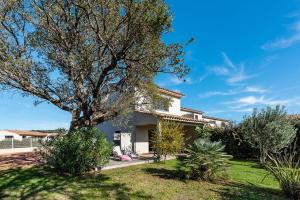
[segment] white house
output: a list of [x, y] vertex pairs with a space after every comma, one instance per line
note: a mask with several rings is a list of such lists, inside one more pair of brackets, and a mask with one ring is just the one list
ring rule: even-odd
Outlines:
[[172, 100], [169, 106], [161, 106], [153, 111], [149, 110], [146, 105], [135, 106], [132, 114], [128, 118], [128, 123], [125, 125], [118, 125], [112, 121], [104, 122], [97, 127], [104, 132], [109, 140], [117, 145], [120, 145], [122, 150], [126, 151], [127, 150], [133, 151], [140, 154], [152, 152], [153, 148], [151, 138], [154, 131], [159, 126], [160, 120], [169, 120], [183, 123], [185, 131], [186, 144], [192, 141], [196, 138], [195, 131], [195, 127], [199, 125], [209, 124], [213, 127], [223, 127], [230, 122], [227, 120], [207, 116], [201, 111], [193, 109], [187, 108], [181, 106], [181, 99], [184, 95], [180, 93], [159, 87], [160, 94]]
[[52, 136], [53, 134], [46, 133], [34, 131], [30, 131], [12, 130], [0, 130], [0, 141], [6, 139], [14, 139], [22, 141], [20, 140], [27, 138], [44, 138], [48, 136]]

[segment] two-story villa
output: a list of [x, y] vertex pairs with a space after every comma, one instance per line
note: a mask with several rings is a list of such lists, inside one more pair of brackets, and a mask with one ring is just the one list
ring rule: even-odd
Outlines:
[[198, 110], [187, 108], [181, 106], [181, 99], [184, 95], [180, 93], [159, 87], [160, 94], [170, 99], [170, 106], [161, 106], [153, 111], [150, 112], [147, 106], [135, 106], [134, 111], [129, 115], [128, 123], [124, 126], [117, 124], [112, 121], [107, 121], [97, 127], [104, 132], [109, 140], [120, 146], [122, 150], [129, 150], [140, 154], [152, 152], [153, 148], [151, 138], [154, 131], [159, 126], [160, 120], [169, 120], [178, 122], [184, 124], [186, 143], [188, 143], [194, 140], [196, 135], [195, 132], [195, 127], [201, 125], [208, 124], [213, 127], [223, 127], [230, 122], [226, 120], [218, 118], [205, 116], [203, 112]]

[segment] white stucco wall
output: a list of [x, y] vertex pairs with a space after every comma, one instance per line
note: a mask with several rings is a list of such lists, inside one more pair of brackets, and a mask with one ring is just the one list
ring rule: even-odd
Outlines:
[[138, 154], [148, 153], [149, 151], [149, 142], [148, 131], [148, 127], [146, 126], [142, 126], [140, 127], [136, 127], [135, 132], [135, 149]]
[[126, 152], [131, 152], [132, 150], [132, 141], [133, 143], [132, 138], [133, 140], [132, 136], [132, 133], [127, 133], [121, 132], [121, 150], [124, 150]]
[[148, 153], [149, 151], [149, 141], [148, 130], [151, 129], [155, 128], [157, 121], [156, 117], [150, 114], [143, 113], [137, 112], [133, 112], [128, 122], [128, 125], [126, 126], [121, 127], [117, 125], [112, 121], [108, 121], [101, 124], [97, 126], [97, 128], [103, 131], [107, 138], [110, 142], [113, 142], [113, 136], [116, 130], [121, 132], [121, 149], [124, 150], [131, 147], [129, 146], [133, 143], [135, 151], [139, 154]]
[[170, 99], [170, 102], [169, 111], [157, 110], [156, 111], [160, 113], [170, 114], [175, 115], [180, 115], [178, 116], [182, 115], [181, 108], [181, 99], [179, 98], [173, 97], [171, 96], [161, 95]]
[[18, 140], [22, 140], [22, 136], [19, 135], [8, 131], [2, 130], [4, 131], [0, 131], [0, 140], [4, 140], [5, 138], [5, 136], [13, 136], [14, 139]]

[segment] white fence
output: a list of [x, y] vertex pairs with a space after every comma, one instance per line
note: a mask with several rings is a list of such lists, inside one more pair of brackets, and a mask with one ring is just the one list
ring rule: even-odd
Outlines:
[[39, 138], [23, 138], [22, 140], [12, 139], [14, 138], [10, 138], [8, 139], [0, 140], [0, 149], [9, 149], [26, 148], [32, 148], [41, 146], [41, 139]]

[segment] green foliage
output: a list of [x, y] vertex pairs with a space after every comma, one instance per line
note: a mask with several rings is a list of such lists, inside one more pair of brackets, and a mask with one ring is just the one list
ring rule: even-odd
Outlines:
[[160, 127], [156, 130], [152, 139], [153, 141], [154, 148], [155, 150], [159, 160], [162, 159], [159, 157], [164, 156], [164, 159], [166, 159], [166, 155], [174, 155], [179, 152], [180, 152], [182, 148], [184, 143], [183, 130], [183, 126], [181, 123], [177, 123], [172, 121], [163, 120], [161, 121], [160, 122]]
[[213, 129], [208, 126], [204, 125], [203, 127], [197, 126], [195, 129], [196, 133], [198, 134], [198, 138], [210, 138], [213, 132]]
[[195, 130], [203, 136], [194, 141], [195, 142], [186, 149], [187, 157], [179, 160], [178, 169], [183, 173], [186, 178], [194, 179], [209, 180], [213, 180], [222, 176], [228, 167], [228, 163], [232, 156], [225, 153], [224, 151], [225, 147], [221, 141], [217, 142], [212, 142], [210, 139], [210, 135], [213, 129], [204, 126], [203, 128], [199, 127]]
[[285, 153], [269, 155], [269, 162], [267, 162], [266, 166], [267, 170], [271, 172], [279, 182], [281, 188], [285, 194], [289, 197], [294, 199], [295, 200], [299, 200], [300, 198], [300, 159], [296, 157], [297, 154], [295, 150], [295, 145], [293, 149], [287, 149], [283, 152]]
[[203, 139], [199, 138], [190, 147], [186, 149], [187, 153], [188, 153], [188, 157], [179, 162], [179, 166], [184, 172], [186, 177], [192, 179], [211, 180], [211, 181], [223, 175], [228, 166], [229, 159], [233, 157], [229, 155], [224, 152], [225, 146], [220, 142], [212, 142], [207, 139]]
[[71, 131], [83, 127], [91, 127], [122, 114], [127, 111], [131, 104], [137, 102], [138, 95], [132, 95], [137, 91], [150, 94], [147, 85], [153, 84], [155, 76], [159, 73], [172, 74], [182, 79], [190, 70], [184, 62], [184, 44], [166, 42], [161, 38], [172, 31], [172, 13], [166, 0], [135, 0], [83, 1], [76, 0], [72, 1], [60, 0], [51, 1], [45, 0], [1, 0], [0, 8], [0, 89], [14, 89], [25, 95], [31, 95], [37, 98], [37, 103], [45, 101], [51, 103], [59, 108], [72, 114]]
[[246, 141], [240, 125], [234, 125], [233, 123], [233, 125], [225, 127], [226, 128], [214, 128], [211, 137], [212, 141], [222, 141], [222, 142], [225, 146], [225, 152], [226, 152], [231, 155], [236, 159], [255, 158], [257, 158], [257, 155], [259, 155], [259, 151]]
[[84, 128], [80, 130], [75, 131], [70, 134], [66, 135], [61, 135], [51, 140], [45, 142], [39, 151], [42, 157], [45, 161], [47, 165], [55, 170], [60, 173], [73, 174], [81, 174], [90, 170], [96, 167], [102, 166], [109, 161], [109, 157], [112, 151], [112, 145], [108, 143], [104, 135], [99, 131], [95, 128], [91, 129]]
[[267, 155], [272, 152], [276, 152], [283, 148], [287, 146], [292, 142], [296, 135], [296, 131], [294, 127], [290, 122], [287, 117], [284, 107], [278, 106], [274, 108], [268, 107], [259, 111], [254, 110], [251, 116], [246, 116], [243, 121], [241, 125], [244, 133], [245, 139], [255, 148], [259, 149], [260, 153], [260, 160], [263, 165], [266, 161]]

